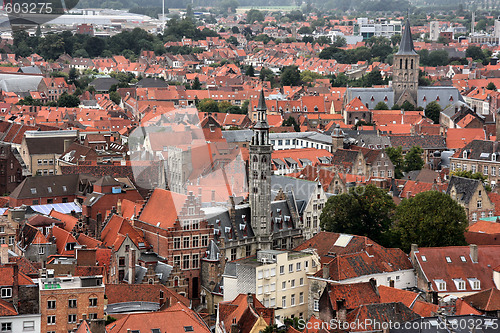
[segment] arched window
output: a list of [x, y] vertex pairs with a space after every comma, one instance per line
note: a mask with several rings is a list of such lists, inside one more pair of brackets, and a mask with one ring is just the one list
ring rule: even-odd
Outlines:
[[267, 159], [266, 156], [263, 156], [262, 159], [262, 163], [267, 163]]
[[179, 277], [177, 276], [175, 277], [174, 278], [174, 287], [178, 287], [179, 285]]
[[405, 59], [405, 69], [408, 69], [408, 59]]
[[403, 59], [400, 59], [400, 64], [399, 68], [402, 69], [403, 67]]
[[254, 155], [252, 160], [254, 161], [252, 162], [258, 162], [258, 157], [255, 155]]
[[415, 60], [411, 59], [411, 69], [415, 68], [414, 67], [414, 61]]

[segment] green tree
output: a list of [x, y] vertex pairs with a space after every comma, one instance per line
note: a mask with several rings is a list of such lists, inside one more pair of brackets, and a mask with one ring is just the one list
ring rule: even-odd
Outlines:
[[252, 24], [257, 21], [257, 22], [261, 22], [264, 21], [264, 15], [261, 11], [254, 9], [252, 9], [247, 12], [246, 22], [249, 24]]
[[302, 26], [297, 32], [300, 34], [312, 34], [313, 30], [311, 27], [307, 26]]
[[115, 104], [119, 105], [121, 101], [121, 98], [117, 91], [113, 91], [109, 93], [110, 100], [114, 102]]
[[309, 70], [305, 70], [305, 71], [300, 72], [300, 77], [301, 81], [306, 82], [311, 82], [317, 79], [323, 78], [324, 77], [320, 74]]
[[455, 246], [460, 245], [466, 245], [464, 233], [468, 225], [468, 221], [466, 213], [463, 207], [461, 206], [447, 194], [436, 191], [427, 191], [418, 194], [413, 198], [403, 200], [396, 209], [394, 232], [400, 242], [399, 246], [407, 253], [410, 249], [412, 243], [422, 247]]
[[417, 146], [413, 146], [408, 153], [406, 153], [404, 160], [404, 171], [407, 172], [415, 170], [421, 170], [424, 164], [424, 161], [422, 157], [423, 151], [422, 147]]
[[78, 70], [76, 68], [72, 68], [69, 70], [68, 77], [68, 82], [71, 83], [75, 83], [77, 81], [78, 77]]
[[78, 97], [74, 95], [70, 95], [66, 93], [63, 93], [60, 97], [57, 102], [57, 106], [62, 107], [66, 107], [71, 108], [78, 107], [78, 106], [80, 103], [80, 101]]
[[400, 146], [398, 147], [390, 147], [386, 148], [386, 152], [388, 156], [393, 164], [395, 168], [395, 175], [394, 175], [396, 179], [399, 179], [403, 177], [404, 159], [402, 153], [402, 147]]
[[417, 108], [415, 106], [408, 101], [404, 101], [402, 105], [401, 104], [401, 109], [402, 109], [406, 111], [413, 111]]
[[227, 43], [228, 42], [236, 46], [240, 45], [239, 44], [239, 43], [236, 37], [235, 36], [231, 36], [227, 39]]
[[433, 101], [426, 106], [425, 111], [425, 116], [432, 120], [434, 123], [435, 124], [439, 124], [439, 120], [441, 111], [441, 106], [435, 101]]
[[466, 57], [469, 57], [473, 59], [474, 60], [484, 60], [485, 56], [480, 47], [473, 45], [472, 45], [468, 47], [466, 51]]
[[198, 105], [198, 109], [200, 112], [215, 113], [219, 112], [219, 108], [217, 102], [212, 99], [208, 98], [204, 98], [206, 99], [201, 100]]
[[365, 76], [364, 77], [364, 85], [368, 87], [371, 87], [377, 85], [382, 85], [385, 83], [379, 70], [373, 70]]
[[84, 49], [86, 50], [90, 57], [94, 58], [100, 56], [106, 46], [106, 44], [103, 38], [95, 37], [91, 37], [93, 38], [88, 39], [85, 43]]
[[487, 90], [496, 91], [497, 91], [497, 88], [493, 82], [489, 82], [487, 86], [486, 87]]
[[198, 77], [195, 77], [192, 83], [191, 88], [193, 90], [199, 90], [201, 89], [201, 85], [200, 81]]
[[394, 213], [395, 205], [390, 195], [384, 190], [372, 185], [368, 185], [364, 187], [354, 187], [349, 192], [330, 197], [324, 207], [321, 214], [320, 219], [321, 228], [326, 231], [346, 233], [369, 237], [374, 241], [384, 246], [390, 246], [392, 242], [390, 227], [392, 223], [391, 219]]
[[301, 82], [300, 77], [300, 73], [297, 66], [286, 66], [282, 71], [281, 76], [280, 74], [281, 85], [284, 86], [299, 86]]
[[381, 101], [377, 103], [374, 109], [375, 110], [389, 110], [389, 108], [386, 103], [385, 103]]
[[290, 116], [284, 121], [283, 122], [282, 126], [293, 126], [295, 132], [300, 132], [300, 127], [298, 123], [297, 123], [295, 118], [291, 116]]
[[254, 76], [255, 76], [254, 66], [250, 65], [246, 68], [245, 75], [253, 77]]
[[263, 81], [271, 81], [274, 79], [275, 75], [273, 71], [265, 67], [262, 67], [259, 75], [259, 79]]

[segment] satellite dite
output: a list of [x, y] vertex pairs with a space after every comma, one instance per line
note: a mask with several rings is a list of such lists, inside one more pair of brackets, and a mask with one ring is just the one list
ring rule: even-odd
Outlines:
[[[138, 186], [148, 189], [163, 188], [182, 195], [192, 194], [199, 198], [203, 207], [225, 207], [242, 201], [248, 194], [246, 178], [246, 168], [240, 147], [229, 143], [222, 139], [221, 130], [210, 114], [200, 116], [196, 108], [177, 109], [163, 110], [159, 107], [140, 120], [140, 124], [130, 135], [128, 140], [130, 160], [135, 180]], [[174, 200], [176, 212], [181, 213], [184, 203], [183, 199], [178, 202]]]
[[2, 10], [8, 17], [12, 30], [20, 30], [29, 29], [48, 22], [66, 13], [78, 4], [78, 0], [3, 0]]

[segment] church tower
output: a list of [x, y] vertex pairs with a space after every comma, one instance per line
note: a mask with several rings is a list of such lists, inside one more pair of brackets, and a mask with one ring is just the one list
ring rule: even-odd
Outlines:
[[257, 109], [257, 121], [253, 128], [253, 136], [249, 148], [249, 202], [251, 210], [251, 223], [256, 238], [259, 249], [271, 249], [272, 241], [270, 238], [272, 232], [271, 227], [271, 156], [273, 148], [269, 140], [269, 126], [267, 122], [267, 109], [263, 91], [261, 91]]
[[401, 106], [406, 100], [415, 106], [418, 106], [418, 101], [417, 97], [418, 89], [419, 65], [419, 55], [415, 52], [412, 39], [409, 19], [407, 19], [401, 41], [399, 51], [394, 55], [393, 66], [393, 79], [394, 103]]

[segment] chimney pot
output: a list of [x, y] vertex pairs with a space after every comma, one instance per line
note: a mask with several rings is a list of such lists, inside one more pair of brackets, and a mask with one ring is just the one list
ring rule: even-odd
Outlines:
[[470, 256], [473, 263], [477, 263], [478, 261], [478, 246], [475, 244], [470, 244]]

